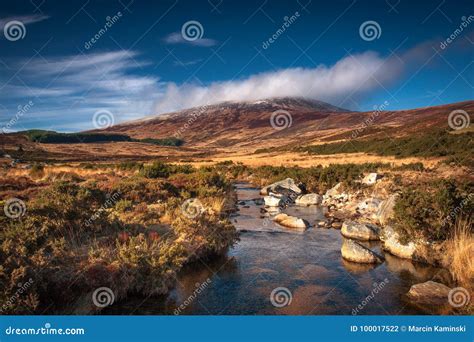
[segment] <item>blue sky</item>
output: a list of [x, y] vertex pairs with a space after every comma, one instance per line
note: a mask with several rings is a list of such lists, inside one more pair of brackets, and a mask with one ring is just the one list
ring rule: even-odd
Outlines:
[[[109, 112], [116, 123], [193, 106], [229, 100], [252, 101], [273, 96], [306, 96], [354, 110], [368, 111], [386, 102], [386, 110], [406, 109], [474, 99], [474, 22], [472, 1], [418, 1], [408, 0], [372, 1], [318, 1], [314, 0], [282, 1], [233, 1], [227, 0], [183, 1], [141, 1], [137, 0], [103, 1], [63, 1], [27, 0], [0, 4], [0, 126], [14, 131], [32, 128], [51, 129], [61, 131], [76, 131], [94, 128], [94, 114], [101, 111]], [[19, 36], [7, 29], [19, 21], [22, 25]], [[449, 43], [442, 44], [450, 36], [455, 38]]]

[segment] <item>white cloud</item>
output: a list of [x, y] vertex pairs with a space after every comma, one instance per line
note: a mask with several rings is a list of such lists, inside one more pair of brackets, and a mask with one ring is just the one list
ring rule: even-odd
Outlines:
[[[137, 68], [149, 64], [141, 61], [138, 53], [131, 51], [116, 51], [111, 52], [93, 53], [84, 55], [62, 56], [15, 60], [0, 72], [0, 102], [8, 109], [0, 119], [0, 122], [7, 120], [16, 112], [18, 106], [32, 100], [35, 104], [31, 111], [24, 115], [15, 130], [39, 126], [51, 129], [62, 129], [66, 127], [73, 129], [93, 129], [92, 118], [95, 112], [102, 109], [109, 110], [114, 114], [116, 122], [139, 118], [149, 114], [157, 95], [160, 91], [158, 78], [135, 74]], [[10, 74], [16, 70], [21, 70], [16, 74]]]
[[179, 85], [172, 83], [168, 83], [165, 91], [155, 105], [155, 113], [162, 113], [201, 105], [227, 101], [250, 101], [273, 97], [296, 96], [312, 98], [337, 104], [347, 96], [357, 96], [368, 92], [396, 78], [402, 68], [401, 63], [394, 58], [385, 59], [373, 52], [368, 52], [346, 57], [331, 66], [321, 65], [314, 68], [291, 68], [257, 74], [242, 80], [234, 80], [215, 82], [205, 86], [187, 83]]
[[192, 41], [186, 40], [183, 38], [181, 33], [177, 32], [173, 32], [165, 37], [163, 41], [168, 44], [187, 44], [196, 46], [209, 47], [216, 45], [218, 41], [208, 38], [203, 38], [197, 39]]
[[32, 14], [34, 15], [15, 16], [0, 18], [0, 30], [3, 30], [3, 28], [8, 22], [16, 20], [21, 22], [25, 25], [26, 25], [38, 22], [45, 20], [49, 18], [50, 17], [46, 15]]

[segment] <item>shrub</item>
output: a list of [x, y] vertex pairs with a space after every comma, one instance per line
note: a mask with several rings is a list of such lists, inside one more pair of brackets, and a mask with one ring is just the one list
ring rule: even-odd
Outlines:
[[473, 196], [469, 194], [468, 189], [472, 189], [472, 184], [458, 184], [452, 180], [442, 180], [424, 184], [419, 184], [407, 186], [401, 194], [394, 208], [394, 227], [399, 233], [404, 242], [411, 240], [420, 238], [432, 241], [439, 241], [446, 240], [451, 234], [457, 217], [461, 214], [471, 215], [473, 210]]
[[141, 175], [147, 178], [167, 178], [170, 174], [170, 169], [169, 165], [158, 161], [156, 162], [155, 162], [151, 165], [144, 166], [140, 171], [140, 175]]
[[44, 175], [44, 166], [41, 164], [35, 163], [30, 170], [30, 176], [33, 178], [42, 178]]

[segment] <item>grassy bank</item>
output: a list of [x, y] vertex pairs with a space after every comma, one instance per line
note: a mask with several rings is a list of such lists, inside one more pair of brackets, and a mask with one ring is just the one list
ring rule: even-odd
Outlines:
[[[131, 294], [151, 295], [164, 294], [173, 286], [177, 273], [185, 264], [222, 253], [237, 240], [236, 230], [226, 217], [232, 202], [232, 189], [227, 179], [215, 170], [182, 169], [156, 163], [147, 167], [148, 172], [140, 173], [135, 170], [122, 177], [113, 173], [88, 178], [71, 175], [67, 181], [42, 179], [43, 186], [33, 191], [19, 191], [16, 195], [24, 201], [26, 211], [19, 218], [13, 218], [1, 215], [0, 222], [3, 228], [0, 233], [0, 283], [3, 290], [0, 295], [0, 306], [4, 314], [10, 313], [23, 314], [29, 313], [58, 312], [63, 308], [73, 308], [81, 306], [81, 298], [87, 297], [94, 289], [105, 286], [113, 290], [117, 301]], [[26, 284], [31, 278], [32, 283], [23, 296], [16, 296], [20, 284]], [[87, 309], [99, 310], [91, 305]]]
[[408, 137], [398, 138], [355, 139], [342, 142], [317, 145], [302, 147], [296, 150], [300, 152], [306, 152], [317, 155], [327, 155], [341, 153], [355, 153], [362, 152], [376, 154], [382, 156], [394, 156], [399, 158], [410, 157], [447, 157], [447, 162], [454, 162], [473, 167], [471, 153], [474, 148], [474, 132], [468, 132], [457, 134], [444, 130], [437, 130], [419, 135], [412, 135]]

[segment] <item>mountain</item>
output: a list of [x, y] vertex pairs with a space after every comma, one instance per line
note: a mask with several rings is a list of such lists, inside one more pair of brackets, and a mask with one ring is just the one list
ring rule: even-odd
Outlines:
[[163, 138], [175, 136], [184, 140], [184, 147], [214, 149], [241, 149], [252, 150], [287, 145], [317, 144], [327, 142], [344, 140], [350, 138], [358, 138], [384, 136], [397, 136], [418, 132], [422, 132], [431, 127], [448, 127], [448, 114], [455, 110], [464, 110], [471, 113], [474, 111], [474, 101], [469, 101], [446, 105], [408, 110], [390, 111], [390, 104], [386, 103], [384, 110], [376, 110], [368, 112], [357, 112], [344, 109], [319, 101], [301, 98], [286, 97], [247, 102], [226, 102], [193, 108], [171, 113], [152, 116], [139, 120], [119, 124], [102, 131], [127, 134], [134, 138]]

